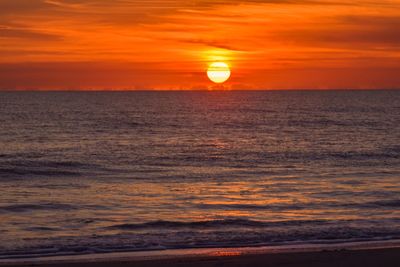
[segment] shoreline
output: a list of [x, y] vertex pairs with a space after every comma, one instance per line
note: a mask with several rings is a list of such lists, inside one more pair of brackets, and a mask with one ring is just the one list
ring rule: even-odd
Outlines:
[[232, 265], [235, 266], [246, 266], [250, 264], [255, 267], [264, 260], [268, 260], [276, 261], [274, 266], [278, 266], [285, 263], [280, 260], [292, 258], [298, 258], [306, 261], [310, 258], [320, 257], [324, 258], [327, 256], [334, 257], [330, 260], [335, 261], [336, 257], [340, 258], [345, 254], [354, 265], [351, 255], [362, 255], [361, 259], [373, 255], [390, 254], [390, 260], [397, 264], [392, 266], [400, 266], [400, 240], [389, 240], [387, 241], [374, 241], [322, 244], [307, 244], [255, 247], [213, 248], [173, 249], [165, 250], [122, 252], [116, 252], [93, 254], [50, 256], [26, 258], [22, 258], [0, 259], [0, 267], [12, 266], [19, 267], [31, 266], [56, 267], [73, 266], [77, 267], [86, 266], [104, 266], [116, 267], [122, 264], [128, 266], [149, 266], [149, 267], [168, 264], [183, 266], [182, 263], [189, 262], [192, 267], [203, 266], [202, 263], [209, 261], [213, 264], [229, 261], [234, 261], [232, 264], [240, 263], [245, 265]]

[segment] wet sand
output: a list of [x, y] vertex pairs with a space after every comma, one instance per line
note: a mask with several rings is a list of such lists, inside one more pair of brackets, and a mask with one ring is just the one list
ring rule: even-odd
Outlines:
[[0, 266], [4, 266], [25, 267], [29, 266], [52, 267], [162, 267], [160, 266], [170, 267], [175, 266], [180, 267], [184, 266], [197, 267], [219, 267], [223, 266], [232, 267], [247, 266], [256, 267], [260, 266], [273, 267], [301, 267], [305, 266], [310, 267], [348, 267], [381, 267], [396, 267], [400, 266], [400, 248], [383, 248], [375, 249], [349, 250], [345, 249], [330, 251], [296, 252], [265, 253], [245, 254], [237, 253], [230, 251], [204, 255], [187, 255], [172, 257], [156, 258], [158, 257], [143, 257], [119, 259], [114, 258], [110, 259], [105, 258], [92, 261], [72, 261], [50, 262], [52, 261], [17, 263], [0, 263]]

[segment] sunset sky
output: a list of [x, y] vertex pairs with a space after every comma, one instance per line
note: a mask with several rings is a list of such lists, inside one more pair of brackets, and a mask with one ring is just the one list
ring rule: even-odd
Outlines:
[[226, 0], [112, 0], [0, 0], [0, 90], [42, 89], [50, 90], [107, 89], [209, 89], [214, 86], [207, 78], [206, 71], [209, 64], [216, 61], [223, 61], [230, 65], [232, 73], [231, 79], [222, 86], [227, 89], [293, 89], [400, 88], [400, 0], [256, 0], [250, 1]]

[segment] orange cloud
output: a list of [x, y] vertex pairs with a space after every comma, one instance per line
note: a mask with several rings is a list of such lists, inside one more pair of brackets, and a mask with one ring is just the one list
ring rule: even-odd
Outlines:
[[2, 0], [0, 4], [0, 89], [179, 89], [208, 88], [212, 86], [206, 78], [205, 69], [210, 62], [218, 60], [226, 61], [231, 65], [233, 74], [226, 88], [279, 89], [322, 88], [400, 88], [399, 72], [400, 68], [400, 38], [398, 32], [400, 21], [400, 0], [371, 1], [359, 0], [353, 1], [295, 0], [212, 1], [156, 0], [152, 1], [124, 0], [111, 1], [89, 0]]

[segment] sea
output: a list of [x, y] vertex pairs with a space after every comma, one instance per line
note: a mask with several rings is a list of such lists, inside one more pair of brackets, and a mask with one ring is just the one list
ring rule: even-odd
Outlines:
[[326, 244], [361, 241], [380, 241], [400, 239], [400, 91], [379, 90], [375, 91], [206, 91], [68, 92], [0, 92], [0, 259], [132, 251], [143, 251], [193, 248], [278, 246], [294, 244]]

